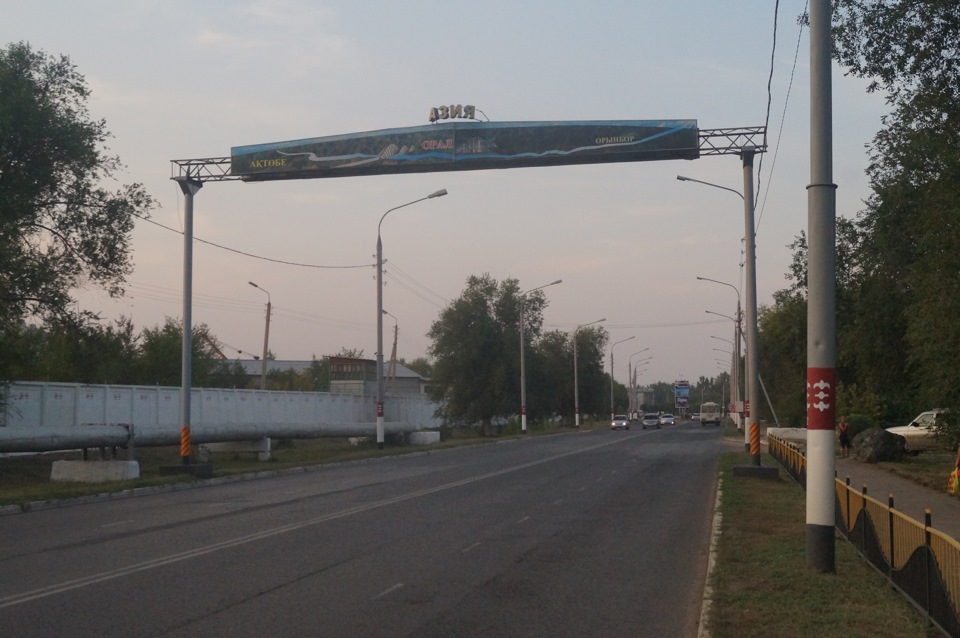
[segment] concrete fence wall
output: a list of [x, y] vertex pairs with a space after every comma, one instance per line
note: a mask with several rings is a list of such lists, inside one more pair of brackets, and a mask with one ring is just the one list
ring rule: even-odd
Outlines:
[[[166, 444], [159, 441], [176, 440], [180, 429], [179, 416], [180, 389], [167, 387], [87, 385], [80, 384], [15, 382], [7, 390], [5, 411], [0, 416], [0, 452], [9, 451], [64, 449], [60, 445], [75, 445], [78, 436], [87, 439], [99, 431], [95, 426], [133, 425], [139, 444]], [[375, 430], [376, 398], [369, 396], [312, 392], [282, 392], [198, 388], [191, 391], [191, 427], [198, 441], [246, 439], [268, 436], [295, 438], [323, 436], [367, 436]], [[407, 432], [437, 428], [441, 424], [433, 415], [436, 405], [423, 396], [388, 396], [384, 406], [388, 432]], [[114, 445], [106, 442], [92, 445]]]

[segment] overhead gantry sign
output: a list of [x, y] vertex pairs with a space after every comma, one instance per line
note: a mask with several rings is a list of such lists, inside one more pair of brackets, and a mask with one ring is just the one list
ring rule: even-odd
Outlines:
[[455, 122], [237, 147], [231, 149], [230, 173], [245, 181], [256, 181], [408, 173], [492, 169], [698, 158], [700, 138], [696, 120], [632, 120], [626, 121], [505, 122]]

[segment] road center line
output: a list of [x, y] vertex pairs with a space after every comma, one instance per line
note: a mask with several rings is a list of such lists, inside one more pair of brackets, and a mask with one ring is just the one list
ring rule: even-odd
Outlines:
[[404, 583], [398, 583], [385, 590], [376, 596], [374, 600], [383, 598], [384, 597], [404, 587]]

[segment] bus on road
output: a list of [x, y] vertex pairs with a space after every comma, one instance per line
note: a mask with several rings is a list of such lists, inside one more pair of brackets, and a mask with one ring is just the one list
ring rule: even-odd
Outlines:
[[700, 414], [700, 422], [702, 426], [710, 424], [717, 426], [721, 425], [722, 417], [722, 412], [719, 404], [712, 402], [706, 402], [701, 405]]

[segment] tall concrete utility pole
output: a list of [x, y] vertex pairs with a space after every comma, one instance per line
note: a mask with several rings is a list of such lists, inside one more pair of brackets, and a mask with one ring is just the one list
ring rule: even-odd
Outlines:
[[810, 0], [810, 145], [811, 179], [808, 189], [808, 250], [807, 417], [806, 554], [807, 565], [820, 573], [835, 572], [835, 466], [836, 366], [835, 271], [836, 187], [832, 174], [831, 4], [829, 0]]

